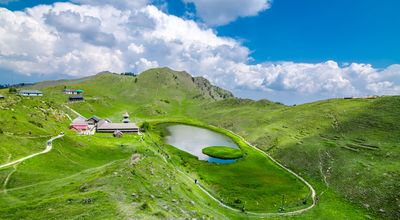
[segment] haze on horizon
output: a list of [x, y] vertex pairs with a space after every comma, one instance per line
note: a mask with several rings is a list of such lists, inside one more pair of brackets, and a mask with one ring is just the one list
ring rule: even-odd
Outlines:
[[236, 96], [257, 99], [264, 98], [289, 104], [309, 102], [322, 99], [349, 96], [386, 95], [400, 95], [400, 89], [400, 29], [400, 18], [397, 13], [400, 8], [400, 1], [390, 0], [378, 3], [371, 0], [349, 2], [342, 0], [332, 2], [313, 0], [290, 1], [286, 0], [233, 0], [175, 0], [171, 1], [157, 0], [120, 1], [102, 0], [79, 0], [63, 1], [45, 0], [35, 1], [1, 0], [0, 5], [0, 83], [32, 82], [55, 79], [84, 77], [103, 71], [139, 73], [149, 68], [166, 66], [176, 70], [184, 70], [196, 76], [204, 76], [214, 84], [234, 92]]

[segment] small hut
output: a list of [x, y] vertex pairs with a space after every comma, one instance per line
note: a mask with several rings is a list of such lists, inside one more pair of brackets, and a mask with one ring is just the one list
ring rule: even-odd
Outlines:
[[121, 131], [117, 130], [113, 132], [113, 136], [117, 138], [119, 138], [123, 137], [123, 133]]
[[84, 97], [82, 96], [73, 96], [69, 97], [69, 99], [70, 102], [75, 102], [84, 101]]

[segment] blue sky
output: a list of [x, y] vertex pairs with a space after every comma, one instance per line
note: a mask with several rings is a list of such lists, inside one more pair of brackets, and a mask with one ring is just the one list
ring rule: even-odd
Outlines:
[[336, 0], [332, 1], [310, 0], [297, 1], [289, 0], [275, 0], [271, 8], [258, 16], [239, 20], [229, 25], [218, 28], [218, 32], [223, 35], [233, 36], [245, 39], [245, 45], [254, 50], [253, 56], [257, 62], [268, 60], [274, 61], [279, 60], [288, 60], [300, 62], [319, 62], [327, 60], [333, 60], [341, 62], [355, 62], [370, 63], [376, 66], [383, 67], [395, 63], [400, 63], [400, 17], [399, 13], [400, 7], [400, 1], [392, 0], [377, 1], [373, 0]]
[[[253, 51], [252, 56], [255, 62], [276, 61], [321, 62], [328, 60], [334, 60], [340, 62], [351, 62], [370, 63], [377, 67], [382, 68], [395, 63], [400, 63], [400, 27], [400, 13], [400, 1], [394, 0], [385, 0], [379, 2], [375, 0], [337, 0], [333, 1], [309, 0], [276, 0], [272, 2], [272, 7], [256, 16], [241, 18], [229, 24], [214, 28], [220, 35], [232, 37], [240, 40]], [[167, 9], [168, 13], [184, 17], [187, 11], [195, 13], [194, 3], [186, 4], [180, 0], [169, 0]], [[49, 4], [62, 1], [50, 0], [43, 0], [33, 1], [21, 0], [2, 5], [12, 10], [20, 10], [40, 4]], [[159, 0], [154, 3], [163, 3]], [[201, 19], [194, 17], [197, 21]]]
[[[370, 63], [378, 67], [385, 67], [391, 64], [400, 63], [400, 27], [400, 1], [394, 0], [386, 0], [382, 1], [370, 0], [337, 0], [333, 1], [317, 0], [274, 0], [271, 8], [253, 17], [240, 18], [232, 23], [215, 28], [219, 34], [243, 40], [243, 43], [253, 51], [252, 56], [256, 62], [289, 60], [299, 62], [321, 62], [327, 60], [335, 60], [341, 62], [355, 62]], [[193, 6], [187, 6], [179, 0], [168, 1], [168, 12], [180, 16], [184, 16], [186, 10], [193, 10]]]
[[[104, 60], [104, 68], [119, 71], [141, 71], [147, 67], [164, 66], [187, 70], [195, 75], [203, 75], [218, 85], [234, 91], [237, 96], [255, 98], [267, 98], [288, 103], [306, 102], [326, 98], [349, 95], [396, 94], [400, 91], [400, 68], [396, 65], [400, 63], [400, 1], [392, 0], [377, 1], [369, 0], [338, 0], [332, 1], [310, 0], [239, 0], [227, 5], [228, 0], [173, 0], [169, 1], [157, 0], [122, 1], [100, 0], [73, 0], [73, 4], [82, 8], [86, 5], [98, 8], [105, 5], [109, 5], [120, 11], [139, 11], [147, 5], [156, 5], [158, 12], [148, 9], [148, 15], [154, 20], [154, 13], [176, 16], [186, 23], [195, 22], [194, 32], [200, 30], [201, 39], [189, 39], [185, 36], [172, 36], [173, 41], [164, 40], [156, 45], [133, 37], [129, 43], [138, 56], [134, 58], [130, 52], [124, 52], [123, 45], [128, 45], [125, 39], [106, 29], [107, 25], [103, 18], [92, 19], [94, 24], [99, 20], [98, 30], [72, 29], [59, 22], [60, 14], [52, 17], [55, 22], [50, 23], [48, 15], [51, 11], [42, 12], [44, 20], [38, 23], [52, 35], [55, 31], [64, 38], [73, 38], [79, 35], [82, 43], [89, 48], [91, 53], [94, 45], [98, 51], [105, 51], [108, 46], [110, 60]], [[43, 70], [43, 66], [32, 64], [19, 70], [9, 68], [16, 62], [0, 64], [0, 83], [85, 76], [95, 72], [87, 73], [82, 70], [98, 71], [98, 68], [84, 68], [83, 65], [96, 65], [88, 61], [82, 62], [73, 61], [82, 68], [72, 69], [65, 64], [61, 64], [52, 70]], [[173, 43], [178, 41], [191, 46], [184, 51], [190, 55], [190, 59], [185, 60], [187, 56], [174, 60], [163, 58], [153, 47], [169, 49], [176, 48]], [[35, 1], [19, 0], [0, 5], [11, 12], [28, 9], [40, 4], [48, 5], [60, 1], [46, 0]], [[75, 49], [65, 46], [69, 53], [55, 55], [54, 50], [50, 54], [65, 61]], [[70, 16], [79, 16], [77, 21], [85, 22], [83, 9], [76, 8]], [[19, 59], [23, 53], [11, 56], [7, 53], [2, 54], [0, 45], [0, 59]], [[52, 6], [59, 11], [72, 12], [68, 5]], [[49, 52], [41, 51], [32, 55], [32, 59], [41, 59], [44, 53], [47, 57]], [[112, 39], [115, 44], [105, 44], [103, 39]], [[123, 55], [110, 53], [112, 49], [116, 51], [120, 50]], [[205, 37], [210, 37], [208, 46], [203, 41]], [[181, 30], [192, 33], [189, 27]], [[167, 18], [173, 22], [178, 22], [171, 17]], [[200, 59], [195, 64], [191, 63], [195, 59]], [[204, 34], [209, 30], [214, 34]], [[3, 48], [12, 51], [13, 47]], [[27, 13], [26, 19], [33, 15]], [[307, 85], [303, 81], [311, 81]], [[214, 64], [215, 59], [220, 63]], [[295, 94], [297, 98], [290, 98]]]

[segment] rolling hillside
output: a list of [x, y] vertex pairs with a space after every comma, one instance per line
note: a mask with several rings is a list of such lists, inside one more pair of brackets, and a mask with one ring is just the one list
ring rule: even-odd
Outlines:
[[400, 217], [400, 194], [398, 190], [400, 186], [400, 151], [399, 146], [400, 132], [398, 108], [400, 110], [400, 97], [384, 97], [375, 99], [359, 99], [345, 100], [339, 99], [329, 100], [292, 107], [284, 107], [272, 108], [267, 105], [264, 107], [256, 102], [226, 100], [218, 103], [213, 103], [204, 108], [207, 113], [200, 114], [202, 119], [214, 125], [230, 129], [246, 137], [257, 146], [272, 155], [297, 172], [318, 183], [321, 203], [326, 199], [326, 192], [332, 191], [353, 204], [376, 213], [384, 218], [395, 219]]
[[[68, 121], [66, 114], [74, 115], [62, 107], [68, 96], [60, 93], [65, 87], [85, 90], [86, 102], [69, 105], [87, 117], [94, 115], [118, 120], [125, 111], [133, 113], [135, 122], [162, 120], [192, 120], [232, 130], [310, 181], [317, 190], [319, 205], [306, 213], [296, 217], [300, 219], [315, 219], [322, 216], [327, 219], [354, 219], [377, 218], [400, 219], [400, 184], [400, 152], [399, 147], [400, 131], [398, 110], [400, 106], [400, 97], [386, 97], [374, 99], [335, 99], [295, 106], [286, 106], [265, 100], [255, 101], [234, 98], [231, 93], [212, 85], [204, 78], [193, 78], [188, 73], [162, 68], [148, 70], [136, 77], [104, 73], [78, 80], [43, 82], [32, 86], [44, 90], [45, 96], [42, 100], [24, 99], [11, 95], [4, 101], [0, 101], [2, 106], [0, 119], [4, 125], [0, 134], [0, 139], [6, 141], [0, 147], [0, 159], [2, 163], [37, 150], [28, 146], [43, 147], [47, 137], [53, 136], [66, 128]], [[58, 163], [48, 171], [43, 160], [35, 159], [5, 170], [0, 170], [0, 180], [3, 184], [3, 189], [9, 189], [6, 195], [0, 197], [0, 218], [13, 218], [12, 213], [19, 212], [21, 217], [40, 211], [37, 220], [46, 215], [56, 218], [65, 215], [78, 217], [82, 203], [88, 209], [80, 216], [84, 218], [97, 217], [110, 210], [105, 218], [119, 217], [124, 218], [136, 213], [139, 218], [194, 217], [234, 218], [231, 214], [220, 208], [187, 183], [182, 176], [174, 174], [172, 165], [162, 161], [156, 146], [150, 141], [130, 143], [126, 138], [115, 144], [108, 136], [93, 137], [90, 141], [83, 137], [74, 138], [73, 132], [68, 132], [65, 138], [56, 141], [56, 150], [45, 156], [44, 161]], [[131, 168], [129, 159], [134, 151], [142, 155], [144, 161], [139, 168]], [[37, 182], [38, 187], [25, 186], [33, 181]], [[175, 189], [170, 192], [158, 189], [158, 187]], [[8, 183], [5, 179], [15, 171]], [[170, 181], [172, 174], [177, 182]], [[35, 138], [22, 138], [28, 135]], [[67, 203], [67, 208], [60, 210]]]

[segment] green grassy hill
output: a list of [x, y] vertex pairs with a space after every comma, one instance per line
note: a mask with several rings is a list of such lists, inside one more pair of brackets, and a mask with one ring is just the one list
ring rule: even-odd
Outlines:
[[321, 204], [326, 200], [326, 191], [332, 191], [349, 202], [386, 218], [396, 219], [400, 217], [400, 194], [398, 190], [400, 186], [400, 151], [399, 147], [400, 133], [399, 119], [400, 97], [384, 97], [375, 99], [354, 99], [350, 100], [334, 99], [292, 107], [282, 106], [273, 108], [267, 107], [256, 107], [257, 101], [250, 104], [230, 100], [209, 104], [203, 111], [208, 113], [199, 113], [201, 119], [217, 126], [228, 128], [246, 137], [260, 148], [274, 156], [287, 166], [306, 177], [315, 181], [320, 186], [319, 191]]
[[[0, 146], [0, 164], [42, 149], [48, 136], [53, 136], [66, 128], [69, 122], [65, 114], [74, 115], [63, 107], [69, 97], [61, 93], [64, 87], [85, 90], [85, 103], [68, 104], [74, 109], [86, 116], [96, 115], [118, 121], [127, 110], [135, 122], [154, 121], [193, 121], [229, 129], [242, 136], [306, 179], [316, 188], [318, 196], [318, 206], [306, 213], [293, 217], [301, 219], [358, 219], [373, 218], [400, 219], [399, 185], [400, 181], [400, 152], [399, 148], [400, 132], [399, 119], [400, 97], [386, 97], [374, 99], [336, 99], [289, 107], [264, 100], [256, 101], [233, 98], [231, 93], [213, 86], [203, 78], [193, 78], [189, 74], [163, 68], [149, 70], [136, 77], [104, 73], [78, 80], [45, 82], [32, 86], [45, 91], [45, 97], [24, 99], [10, 94], [5, 101], [0, 101], [2, 129], [0, 133], [0, 140], [5, 141]], [[0, 198], [0, 218], [9, 219], [56, 217], [68, 216], [76, 218], [128, 218], [132, 216], [139, 218], [150, 218], [183, 217], [190, 218], [213, 217], [217, 219], [238, 217], [245, 218], [250, 216], [232, 213], [220, 207], [174, 171], [174, 166], [162, 160], [163, 156], [151, 140], [131, 142], [131, 137], [125, 137], [117, 142], [107, 136], [79, 137], [69, 131], [64, 138], [55, 142], [55, 150], [48, 154], [25, 162], [9, 169], [0, 170], [0, 181], [3, 187]], [[130, 157], [137, 152], [144, 160], [136, 166], [130, 165]], [[189, 172], [203, 172], [199, 167]]]

